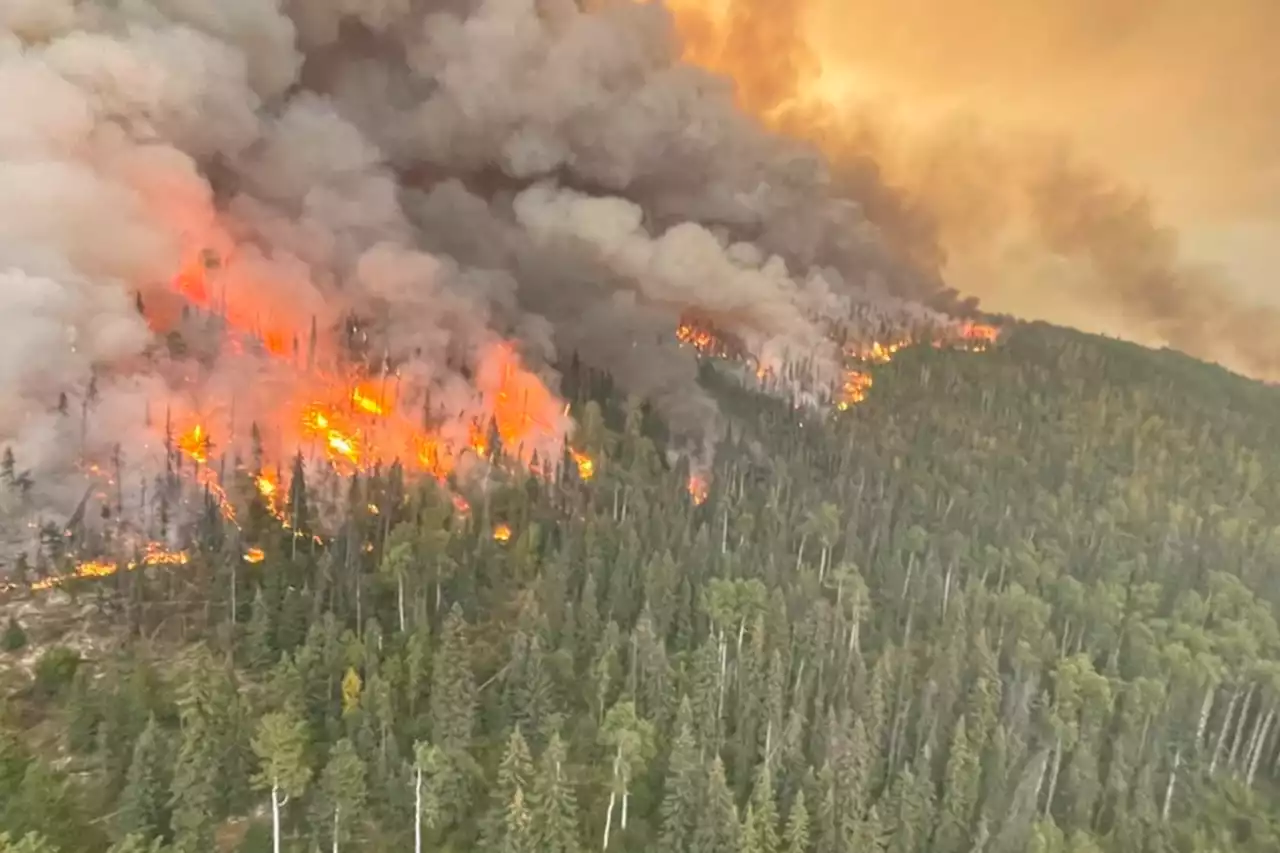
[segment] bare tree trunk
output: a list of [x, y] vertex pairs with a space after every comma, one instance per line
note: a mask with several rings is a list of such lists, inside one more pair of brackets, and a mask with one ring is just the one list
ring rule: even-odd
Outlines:
[[1161, 818], [1162, 822], [1167, 822], [1169, 817], [1178, 771], [1181, 763], [1181, 749], [1179, 748], [1175, 753], [1173, 765], [1167, 785], [1161, 813]]
[[414, 833], [415, 845], [414, 847], [415, 853], [421, 853], [422, 849], [422, 774], [420, 766], [415, 773], [415, 816]]
[[1227, 767], [1235, 767], [1238, 752], [1244, 739], [1244, 730], [1247, 720], [1252, 699], [1256, 685], [1250, 685], [1245, 697], [1236, 723], [1234, 736], [1227, 761]]
[[1246, 777], [1246, 785], [1252, 786], [1258, 764], [1264, 749], [1265, 744], [1270, 734], [1272, 725], [1275, 719], [1276, 711], [1274, 705], [1268, 712], [1249, 761]]
[[404, 573], [402, 569], [397, 574], [398, 613], [399, 621], [399, 627], [402, 634], [406, 632], [405, 596]]
[[1049, 819], [1052, 803], [1056, 793], [1056, 787], [1061, 765], [1061, 760], [1063, 744], [1061, 735], [1058, 735], [1055, 744], [1054, 753], [1048, 780], [1048, 789], [1043, 812], [1044, 818]]
[[620, 770], [622, 754], [620, 746], [615, 755], [613, 766], [613, 776], [604, 831], [602, 847], [602, 851], [607, 851], [611, 835], [613, 814], [617, 798], [617, 782]]
[[1233, 721], [1233, 715], [1240, 696], [1240, 690], [1238, 685], [1233, 691], [1216, 740], [1208, 774], [1213, 775], [1222, 755], [1227, 733]]
[[1216, 693], [1216, 683], [1210, 683], [1206, 691], [1205, 697], [1202, 703], [1196, 733], [1194, 745], [1196, 750], [1200, 748], [1212, 709]]
[[332, 853], [339, 853], [339, 838], [340, 824], [339, 807], [335, 807], [334, 812], [333, 834], [332, 843]]
[[282, 800], [279, 795], [279, 789], [278, 785], [273, 785], [271, 791], [272, 820], [273, 842], [273, 853], [280, 853], [281, 845], [280, 818], [280, 809], [287, 803], [288, 797]]

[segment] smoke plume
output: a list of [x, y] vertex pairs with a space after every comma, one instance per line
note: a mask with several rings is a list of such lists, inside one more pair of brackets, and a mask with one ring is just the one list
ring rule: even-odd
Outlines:
[[[893, 5], [860, 0], [780, 4], [766, 0], [671, 0], [690, 60], [733, 77], [742, 106], [784, 133], [816, 143], [829, 158], [832, 174], [872, 172], [899, 191], [884, 205], [865, 208], [893, 242], [988, 307], [1168, 344], [1260, 377], [1280, 377], [1280, 350], [1265, 334], [1280, 318], [1268, 273], [1280, 255], [1252, 259], [1267, 276], [1240, 283], [1222, 268], [1194, 258], [1170, 224], [1186, 227], [1204, 256], [1206, 241], [1243, 223], [1266, 221], [1273, 235], [1280, 176], [1280, 66], [1271, 60], [1273, 33], [1280, 29], [1280, 7], [1265, 0], [1232, 2], [1230, 13], [1189, 2], [1029, 4], [1002, 0], [919, 0]], [[1227, 260], [1248, 269], [1234, 246]], [[1158, 199], [1140, 188], [1146, 183], [1159, 189]]]
[[259, 455], [278, 470], [297, 452], [343, 469], [399, 460], [441, 477], [483, 462], [496, 440], [527, 463], [558, 459], [571, 432], [553, 364], [575, 355], [653, 403], [670, 422], [679, 448], [705, 458], [720, 428], [716, 405], [696, 384], [696, 353], [677, 344], [676, 326], [691, 314], [732, 336], [787, 393], [819, 400], [841, 381], [834, 336], [870, 337], [906, 325], [948, 322], [933, 309], [955, 304], [941, 283], [915, 213], [869, 169], [841, 162], [831, 170], [813, 144], [772, 131], [736, 103], [731, 83], [685, 61], [669, 12], [656, 3], [556, 0], [243, 0], [214, 4], [189, 0], [29, 1], [0, 6], [0, 316], [6, 317], [0, 364], [0, 439], [31, 478], [30, 503], [66, 510], [80, 500], [87, 474], [119, 512], [147, 517], [163, 489], [149, 486], [180, 447], [205, 487], [222, 493], [212, 472]]

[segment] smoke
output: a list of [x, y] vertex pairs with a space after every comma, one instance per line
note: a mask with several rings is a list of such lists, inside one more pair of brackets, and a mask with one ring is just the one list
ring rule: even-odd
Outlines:
[[[1280, 258], [1255, 249], [1253, 259], [1239, 257], [1240, 239], [1214, 254], [1214, 241], [1270, 216], [1272, 234], [1280, 176], [1280, 127], [1273, 119], [1280, 105], [1280, 67], [1271, 61], [1271, 33], [1280, 28], [1280, 7], [1262, 0], [1240, 0], [1228, 15], [1191, 2], [1113, 4], [1092, 0], [1068, 4], [920, 0], [892, 6], [865, 1], [782, 4], [761, 0], [671, 0], [690, 60], [733, 77], [741, 104], [782, 132], [816, 143], [828, 157], [833, 172], [871, 173], [896, 190], [885, 205], [865, 208], [899, 250], [938, 270], [949, 283], [992, 308], [1168, 344], [1264, 378], [1280, 375], [1280, 351], [1261, 333], [1278, 319], [1269, 276], [1241, 283], [1221, 266], [1269, 270]], [[1173, 229], [1174, 223], [1194, 239], [1192, 251]]]
[[656, 3], [555, 0], [244, 0], [215, 4], [184, 0], [6, 2], [0, 16], [0, 316], [7, 325], [0, 348], [0, 439], [33, 478], [32, 504], [65, 510], [79, 501], [85, 479], [112, 485], [124, 512], [148, 518], [162, 489], [148, 489], [178, 441], [195, 465], [226, 465], [264, 451], [269, 465], [286, 467], [294, 452], [357, 468], [398, 458], [437, 474], [463, 469], [490, 448], [489, 423], [506, 449], [526, 460], [557, 458], [570, 432], [553, 365], [575, 355], [655, 405], [671, 424], [678, 446], [705, 461], [722, 427], [715, 403], [698, 385], [696, 355], [675, 340], [679, 319], [692, 313], [732, 335], [787, 393], [820, 400], [841, 377], [832, 334], [868, 337], [907, 325], [947, 323], [932, 307], [953, 304], [921, 246], [917, 217], [868, 167], [828, 164], [814, 145], [773, 132], [736, 104], [730, 83], [684, 61], [670, 14]]

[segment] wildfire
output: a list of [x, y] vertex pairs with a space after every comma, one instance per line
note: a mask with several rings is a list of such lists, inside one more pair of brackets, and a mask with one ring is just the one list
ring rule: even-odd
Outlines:
[[197, 424], [188, 431], [177, 438], [177, 445], [180, 450], [195, 461], [203, 465], [207, 463], [210, 446], [210, 440], [201, 424]]
[[912, 343], [909, 339], [890, 342], [875, 341], [867, 345], [846, 345], [845, 354], [848, 358], [872, 364], [886, 364], [891, 361], [896, 354]]
[[185, 551], [169, 551], [157, 543], [148, 543], [141, 561], [144, 566], [169, 565], [186, 565], [189, 561], [189, 554]]
[[[121, 569], [121, 564], [109, 560], [95, 559], [79, 562], [70, 575], [45, 578], [30, 584], [31, 591], [45, 591], [59, 586], [71, 579], [105, 577], [118, 573]], [[139, 560], [130, 562], [124, 565], [124, 569], [128, 571], [136, 570], [140, 566], [163, 566], [186, 565], [191, 559], [186, 551], [171, 551], [157, 542], [147, 544]]]
[[361, 462], [361, 455], [357, 439], [348, 431], [334, 425], [335, 413], [327, 413], [318, 407], [313, 407], [304, 414], [303, 421], [304, 429], [323, 440], [331, 459], [335, 461], [339, 458], [358, 466]]
[[383, 405], [379, 400], [363, 391], [358, 387], [352, 390], [351, 400], [355, 407], [364, 412], [373, 415], [384, 415], [386, 411]]
[[592, 458], [586, 454], [576, 450], [571, 449], [570, 453], [578, 469], [580, 479], [587, 481], [591, 480], [594, 475], [594, 470], [595, 464]]
[[705, 477], [697, 474], [690, 475], [687, 485], [687, 490], [695, 505], [700, 505], [706, 501], [709, 493], [709, 484]]
[[873, 384], [873, 377], [868, 373], [858, 370], [851, 370], [846, 373], [837, 407], [841, 411], [845, 411], [854, 405], [863, 402]]
[[681, 322], [676, 331], [676, 336], [681, 345], [692, 346], [701, 356], [718, 356], [724, 354], [727, 348], [718, 336], [707, 328], [693, 321], [686, 320]]
[[495, 527], [492, 534], [492, 538], [496, 541], [501, 542], [505, 542], [509, 541], [512, 535], [512, 530], [508, 524], [502, 523]]
[[250, 548], [245, 551], [243, 557], [244, 561], [248, 563], [255, 564], [262, 562], [265, 558], [265, 554], [263, 550], [259, 548]]

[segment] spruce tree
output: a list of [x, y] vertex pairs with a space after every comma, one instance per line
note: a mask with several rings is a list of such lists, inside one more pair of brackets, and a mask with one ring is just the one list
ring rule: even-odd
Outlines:
[[565, 746], [558, 733], [553, 732], [549, 742], [540, 759], [529, 802], [532, 813], [532, 842], [537, 853], [580, 853], [580, 816], [575, 790], [567, 771]]
[[147, 840], [159, 837], [168, 837], [170, 832], [172, 758], [167, 738], [152, 715], [135, 744], [125, 786], [120, 795], [118, 825], [123, 836], [134, 835]]
[[703, 771], [693, 732], [691, 704], [686, 696], [681, 702], [676, 723], [676, 735], [671, 749], [660, 810], [661, 822], [659, 841], [661, 849], [675, 853], [684, 853], [690, 849], [701, 806], [702, 775]]

